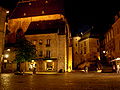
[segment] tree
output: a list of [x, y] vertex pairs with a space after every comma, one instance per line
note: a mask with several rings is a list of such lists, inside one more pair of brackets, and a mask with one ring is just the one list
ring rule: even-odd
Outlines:
[[22, 29], [18, 29], [17, 34], [16, 32], [16, 36], [15, 51], [15, 60], [17, 63], [17, 71], [20, 71], [20, 64], [21, 62], [30, 61], [36, 57], [36, 49], [34, 45], [24, 37], [24, 33], [23, 33]]
[[36, 57], [36, 49], [34, 45], [29, 41], [24, 38], [20, 39], [16, 41], [15, 50], [16, 55], [15, 58], [16, 63], [17, 62], [21, 62], [30, 61], [34, 58]]

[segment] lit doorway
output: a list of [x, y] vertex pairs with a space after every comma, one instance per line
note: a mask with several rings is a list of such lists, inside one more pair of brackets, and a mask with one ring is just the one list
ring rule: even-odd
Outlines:
[[54, 69], [54, 62], [51, 60], [47, 60], [47, 71], [53, 71]]

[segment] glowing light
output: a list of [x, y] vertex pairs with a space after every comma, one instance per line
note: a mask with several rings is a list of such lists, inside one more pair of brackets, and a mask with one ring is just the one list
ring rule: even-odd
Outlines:
[[5, 54], [4, 57], [7, 58], [9, 57], [9, 54]]
[[106, 53], [106, 51], [103, 51], [103, 53]]
[[110, 62], [120, 60], [120, 58], [115, 58], [117, 59], [114, 59]]
[[47, 62], [52, 62], [54, 60], [47, 60]]
[[115, 60], [120, 60], [120, 58], [116, 58]]
[[97, 72], [102, 72], [102, 70], [97, 70]]
[[31, 61], [34, 62], [34, 60]]
[[10, 49], [7, 49], [7, 51], [10, 51]]
[[7, 15], [9, 12], [10, 11], [6, 11]]
[[82, 35], [83, 35], [82, 31], [81, 34]]
[[68, 72], [71, 72], [71, 68], [68, 68]]
[[4, 63], [7, 63], [7, 60], [4, 60]]
[[100, 56], [98, 56], [99, 61], [100, 60]]
[[84, 70], [79, 70], [84, 72], [86, 71]]

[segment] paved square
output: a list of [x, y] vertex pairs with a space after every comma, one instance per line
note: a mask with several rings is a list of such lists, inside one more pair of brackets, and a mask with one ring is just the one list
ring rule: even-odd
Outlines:
[[120, 90], [120, 74], [112, 73], [83, 73], [78, 72], [74, 73], [65, 73], [61, 74], [45, 75], [22, 75], [6, 74], [0, 74], [1, 78], [0, 85], [0, 90]]

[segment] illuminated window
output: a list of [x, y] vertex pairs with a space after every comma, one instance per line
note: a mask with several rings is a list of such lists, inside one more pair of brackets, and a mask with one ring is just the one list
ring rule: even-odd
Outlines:
[[31, 3], [28, 4], [31, 5]]
[[45, 2], [47, 5], [48, 1], [48, 0], [46, 0]]
[[42, 12], [43, 15], [45, 13], [43, 9]]
[[26, 13], [24, 13], [24, 16], [26, 16]]
[[36, 42], [38, 41], [34, 40], [31, 42], [35, 45], [38, 43]]

